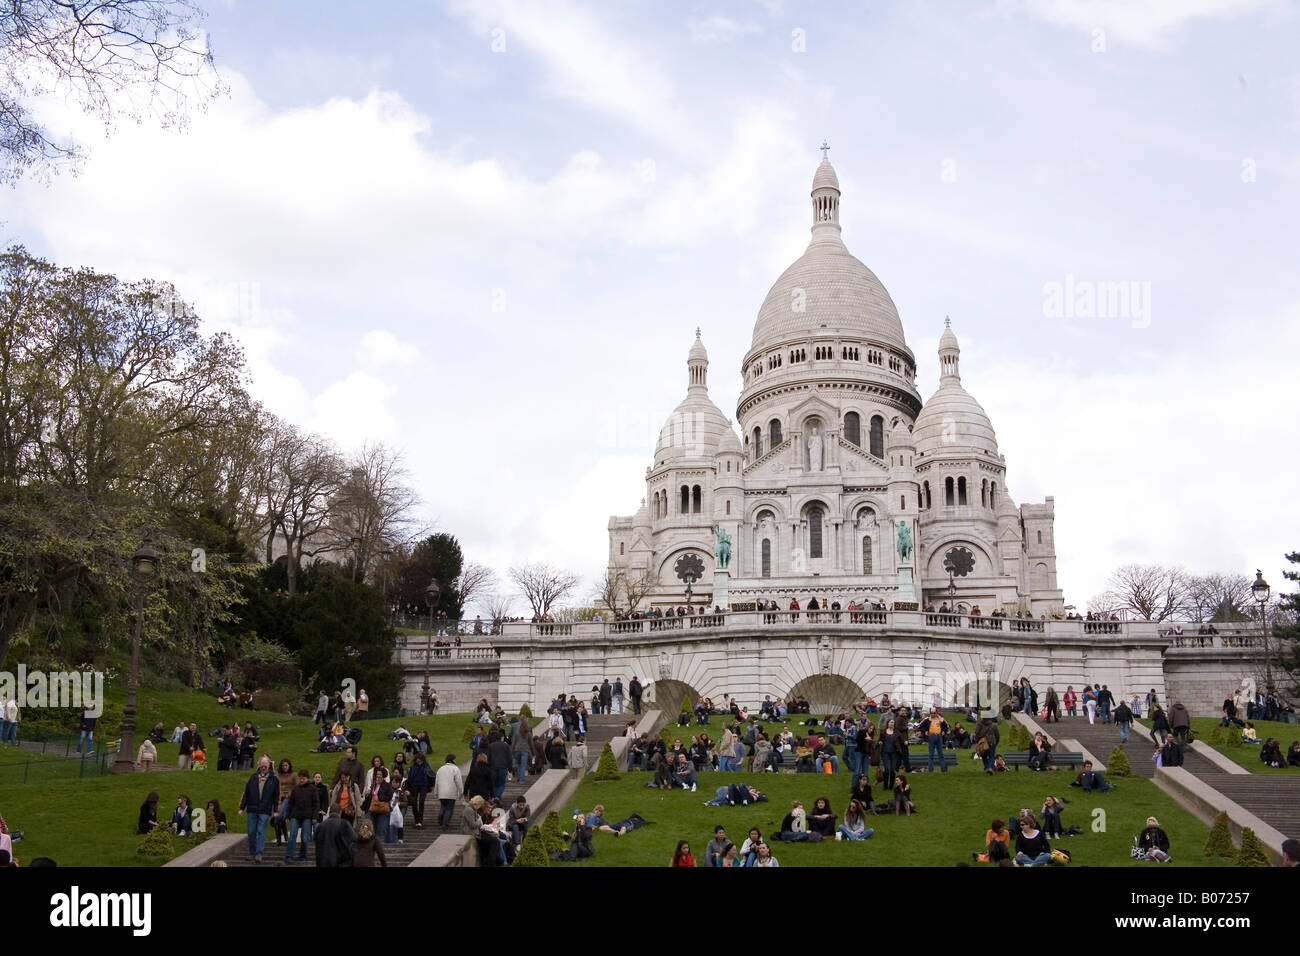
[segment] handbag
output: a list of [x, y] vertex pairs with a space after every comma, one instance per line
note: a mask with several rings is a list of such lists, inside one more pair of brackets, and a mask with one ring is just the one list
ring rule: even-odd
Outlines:
[[389, 801], [372, 801], [368, 811], [370, 813], [377, 814], [381, 813], [386, 814], [391, 812], [391, 805]]

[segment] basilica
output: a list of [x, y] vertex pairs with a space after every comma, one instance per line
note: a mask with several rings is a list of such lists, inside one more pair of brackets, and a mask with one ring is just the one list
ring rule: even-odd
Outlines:
[[773, 284], [756, 317], [751, 345], [742, 362], [743, 389], [735, 412], [740, 432], [708, 396], [708, 354], [698, 331], [687, 356], [687, 391], [660, 431], [640, 510], [609, 520], [609, 572], [631, 586], [621, 611], [649, 612], [684, 607], [753, 610], [759, 601], [879, 606], [900, 610], [943, 604], [965, 613], [1058, 617], [1065, 613], [1056, 578], [1053, 499], [1016, 505], [1008, 487], [1007, 465], [988, 414], [961, 383], [959, 343], [947, 320], [939, 342], [939, 386], [924, 403], [917, 387], [916, 364], [896, 308], [878, 277], [849, 252], [841, 237], [841, 193], [835, 170], [824, 158], [812, 178], [812, 237], [806, 250]]

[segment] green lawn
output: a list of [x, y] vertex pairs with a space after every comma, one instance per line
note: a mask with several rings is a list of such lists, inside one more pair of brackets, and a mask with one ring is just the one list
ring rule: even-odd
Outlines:
[[[1210, 743], [1210, 733], [1218, 724], [1220, 718], [1206, 717], [1194, 717], [1191, 722], [1197, 738], [1253, 773], [1274, 774], [1300, 774], [1300, 767], [1273, 768], [1265, 766], [1259, 759], [1260, 745], [1243, 745], [1237, 748], [1224, 745], [1214, 745]], [[1284, 757], [1291, 742], [1300, 738], [1300, 725], [1267, 721], [1251, 721], [1261, 742], [1271, 737], [1279, 741]]]
[[[80, 761], [0, 747], [0, 779], [4, 780], [0, 809], [11, 831], [20, 828], [26, 837], [14, 847], [19, 862], [48, 855], [64, 866], [149, 866], [163, 862], [138, 856], [134, 830], [140, 805], [151, 790], [159, 792], [159, 819], [169, 818], [180, 792], [187, 793], [197, 807], [217, 798], [228, 815], [231, 832], [243, 832], [236, 810], [248, 773], [216, 772], [216, 741], [205, 734], [234, 718], [257, 724], [261, 737], [258, 752], [277, 760], [286, 756], [297, 770], [303, 767], [332, 777], [341, 755], [311, 753], [317, 739], [315, 726], [309, 718], [280, 716], [258, 711], [233, 711], [216, 704], [215, 696], [143, 690], [138, 694], [142, 734], [160, 720], [170, 732], [180, 719], [197, 723], [209, 742], [209, 769], [201, 772], [157, 771], [148, 774], [77, 776]], [[462, 762], [469, 754], [461, 736], [470, 716], [457, 714], [360, 721], [363, 734], [358, 756], [366, 764], [377, 753], [388, 763], [401, 747], [386, 734], [400, 723], [412, 732], [427, 731], [433, 744], [432, 763], [440, 764], [446, 753], [455, 753]], [[159, 766], [177, 766], [177, 744], [158, 744]], [[106, 726], [96, 733], [97, 744], [109, 736]], [[176, 839], [178, 850], [190, 845], [190, 841]]]
[[[877, 831], [872, 839], [857, 843], [825, 841], [818, 844], [773, 844], [781, 866], [846, 866], [865, 865], [950, 866], [971, 860], [994, 816], [1006, 820], [1026, 806], [1037, 815], [1048, 793], [1068, 799], [1062, 825], [1080, 825], [1086, 833], [1060, 841], [1072, 853], [1074, 865], [1106, 866], [1157, 865], [1130, 860], [1128, 850], [1148, 816], [1156, 816], [1170, 837], [1175, 865], [1207, 865], [1201, 854], [1209, 829], [1148, 781], [1134, 777], [1120, 781], [1113, 793], [1087, 795], [1066, 785], [1074, 777], [1067, 771], [1039, 773], [1025, 771], [986, 776], [967, 751], [960, 754], [957, 767], [944, 774], [917, 773], [910, 778], [917, 814], [911, 817], [878, 816], [868, 822]], [[585, 779], [563, 813], [566, 826], [573, 811], [602, 803], [611, 822], [637, 812], [654, 824], [619, 838], [601, 832], [595, 835], [596, 856], [575, 865], [597, 866], [667, 866], [679, 839], [689, 839], [700, 866], [715, 824], [725, 825], [728, 837], [739, 846], [754, 825], [766, 836], [775, 832], [794, 798], [810, 808], [816, 796], [825, 796], [842, 817], [851, 778], [847, 775], [701, 773], [699, 792], [647, 790], [648, 773], [632, 772], [611, 783]], [[737, 779], [746, 780], [769, 795], [770, 802], [742, 807], [704, 807], [718, 785]], [[1105, 811], [1097, 820], [1105, 832], [1093, 832], [1095, 807]], [[914, 747], [912, 765], [924, 765], [923, 751]], [[884, 799], [877, 787], [876, 801]]]

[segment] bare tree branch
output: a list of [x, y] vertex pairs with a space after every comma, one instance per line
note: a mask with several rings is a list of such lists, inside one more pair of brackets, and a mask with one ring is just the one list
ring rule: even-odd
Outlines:
[[516, 584], [531, 606], [535, 617], [544, 618], [550, 611], [553, 605], [571, 593], [581, 581], [581, 576], [574, 572], [556, 568], [544, 562], [538, 562], [511, 567], [508, 572], [511, 580]]

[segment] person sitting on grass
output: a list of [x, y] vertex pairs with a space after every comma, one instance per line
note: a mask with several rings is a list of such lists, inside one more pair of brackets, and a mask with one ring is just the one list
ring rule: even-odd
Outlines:
[[1049, 794], [1045, 799], [1042, 809], [1043, 828], [1048, 840], [1059, 839], [1063, 836], [1063, 830], [1061, 824], [1061, 814], [1064, 808], [1064, 801]]
[[1241, 740], [1243, 744], [1257, 745], [1261, 744], [1252, 721], [1247, 721], [1241, 735]]
[[695, 859], [690, 849], [689, 841], [681, 839], [678, 843], [672, 859], [670, 862], [670, 868], [694, 868], [696, 865]]
[[1286, 761], [1281, 751], [1280, 744], [1275, 738], [1270, 738], [1261, 746], [1260, 757], [1261, 761], [1267, 766], [1275, 768], [1284, 768], [1286, 765]]
[[972, 745], [972, 739], [970, 734], [961, 723], [957, 723], [954, 727], [951, 736], [952, 745], [954, 749], [969, 749]]
[[728, 868], [739, 868], [744, 866], [739, 856], [737, 847], [732, 843], [728, 842], [725, 846], [722, 852], [716, 859], [714, 866]]
[[714, 838], [706, 845], [705, 858], [705, 867], [713, 867], [717, 865], [717, 859], [728, 844], [724, 826], [719, 825], [715, 827]]
[[1082, 788], [1085, 793], [1089, 793], [1095, 789], [1108, 793], [1112, 788], [1112, 784], [1106, 780], [1102, 773], [1093, 769], [1093, 762], [1085, 759], [1081, 771], [1069, 786]]
[[868, 813], [875, 814], [871, 783], [867, 774], [859, 776], [850, 791], [849, 799], [858, 801]]
[[1004, 820], [995, 818], [991, 823], [990, 829], [985, 832], [985, 853], [972, 853], [975, 861], [999, 863], [1003, 860], [1010, 860], [1011, 833]]
[[192, 830], [192, 808], [189, 796], [185, 794], [181, 794], [178, 799], [177, 807], [174, 811], [170, 824], [171, 832], [182, 837], [190, 837]]
[[1051, 862], [1051, 850], [1046, 836], [1038, 827], [1033, 815], [1023, 810], [1018, 821], [1019, 825], [1016, 837], [1016, 851], [1015, 862], [1017, 866], [1042, 866]]
[[147, 834], [159, 825], [157, 817], [157, 806], [160, 798], [156, 792], [150, 792], [140, 808], [136, 834]]
[[755, 827], [749, 830], [746, 838], [740, 849], [740, 857], [744, 866], [751, 867], [756, 863], [758, 846], [762, 843], [761, 831]]
[[1170, 843], [1168, 836], [1160, 827], [1157, 818], [1149, 817], [1146, 822], [1147, 826], [1136, 840], [1136, 858], [1150, 861], [1168, 862], [1172, 859], [1169, 855]]
[[594, 807], [592, 812], [586, 815], [586, 825], [594, 831], [598, 830], [602, 832], [612, 833], [616, 836], [621, 836], [632, 830], [648, 825], [649, 821], [644, 820], [639, 814], [635, 813], [620, 821], [612, 824], [604, 817], [605, 809], [603, 805], [598, 804]]
[[867, 811], [862, 803], [856, 799], [850, 801], [842, 823], [837, 830], [837, 838], [852, 841], [859, 841], [870, 839], [874, 834], [874, 829], [866, 826], [866, 817]]
[[1300, 740], [1293, 740], [1292, 744], [1289, 746], [1286, 757], [1288, 766], [1300, 767]]
[[570, 845], [564, 850], [552, 855], [553, 860], [564, 862], [572, 862], [578, 859], [594, 856], [594, 847], [592, 841], [593, 830], [586, 815], [578, 812], [574, 818], [573, 832], [562, 832], [561, 836]]
[[785, 842], [800, 842], [807, 841], [809, 837], [806, 812], [800, 801], [792, 801], [792, 809], [783, 819], [779, 833], [778, 838]]
[[911, 801], [910, 796], [911, 788], [904, 772], [901, 771], [897, 773], [893, 790], [893, 810], [895, 815], [903, 814], [909, 816], [915, 811], [915, 806]]
[[808, 825], [810, 832], [815, 832], [827, 839], [832, 838], [836, 831], [837, 816], [832, 810], [827, 798], [823, 796], [816, 799], [812, 809], [808, 816]]
[[767, 867], [765, 868], [779, 867], [779, 863], [776, 857], [772, 855], [771, 848], [766, 842], [759, 844], [758, 849], [757, 857], [753, 865], [755, 867]]
[[675, 769], [675, 782], [684, 789], [694, 792], [697, 786], [697, 773], [694, 765], [685, 752], [678, 754]]
[[655, 766], [651, 786], [658, 789], [665, 790], [672, 789], [676, 780], [676, 764], [671, 756], [665, 753], [659, 757], [658, 762]]
[[999, 754], [995, 756], [992, 767], [988, 772], [990, 773], [1007, 772], [1009, 769], [1006, 763], [1003, 755]]

